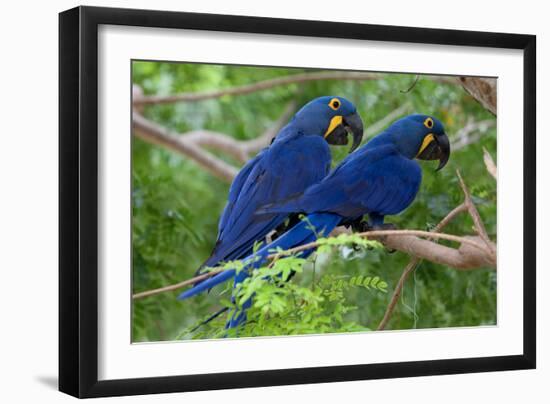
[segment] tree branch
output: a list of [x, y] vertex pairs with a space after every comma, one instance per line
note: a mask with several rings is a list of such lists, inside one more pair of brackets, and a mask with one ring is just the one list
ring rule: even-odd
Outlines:
[[468, 77], [460, 77], [459, 80], [465, 90], [485, 108], [491, 112], [495, 117], [497, 113], [497, 83], [496, 79], [492, 78]]
[[194, 131], [183, 134], [173, 132], [145, 118], [135, 108], [132, 115], [133, 128], [136, 136], [150, 143], [162, 146], [191, 158], [213, 175], [227, 182], [231, 182], [239, 170], [205, 150], [202, 147], [209, 147], [226, 153], [244, 163], [249, 159], [251, 154], [268, 145], [271, 140], [288, 121], [296, 107], [296, 102], [294, 101], [288, 104], [280, 118], [273, 125], [257, 138], [244, 141], [239, 141], [228, 135], [217, 132], [204, 130]]
[[461, 149], [471, 144], [476, 142], [491, 128], [495, 126], [495, 120], [486, 120], [475, 122], [471, 120], [453, 136], [453, 142], [451, 146], [451, 150], [456, 151]]
[[243, 163], [247, 161], [253, 153], [257, 152], [268, 145], [281, 129], [290, 119], [296, 108], [296, 102], [292, 101], [286, 107], [283, 113], [274, 124], [258, 137], [250, 140], [241, 141], [237, 140], [230, 136], [222, 133], [204, 130], [194, 131], [180, 135], [182, 139], [188, 142], [192, 142], [199, 146], [212, 148], [226, 153], [234, 157]]
[[380, 74], [364, 72], [351, 72], [333, 71], [331, 72], [326, 72], [304, 73], [275, 78], [241, 86], [227, 88], [219, 90], [200, 92], [183, 93], [179, 94], [164, 96], [144, 96], [136, 95], [132, 101], [135, 106], [141, 105], [162, 104], [178, 102], [193, 102], [212, 99], [230, 95], [242, 95], [265, 90], [273, 87], [313, 81], [332, 80], [355, 80], [359, 81], [379, 79], [384, 76]]
[[460, 85], [460, 82], [459, 77], [455, 76], [435, 75], [428, 75], [424, 77], [429, 79], [429, 80], [443, 84], [454, 85]]
[[252, 139], [242, 143], [245, 150], [249, 155], [257, 152], [271, 143], [272, 140], [283, 127], [289, 122], [295, 111], [297, 107], [297, 101], [293, 101], [288, 104], [280, 118], [268, 129], [261, 135], [258, 138]]
[[[244, 141], [237, 140], [229, 135], [218, 132], [203, 130], [193, 131], [182, 134], [175, 133], [145, 118], [134, 109], [132, 118], [135, 135], [148, 142], [168, 148], [195, 160], [198, 164], [217, 177], [230, 183], [239, 170], [205, 150], [204, 147], [215, 149], [233, 157], [243, 163], [247, 161], [252, 154], [267, 146], [280, 130], [289, 120], [296, 108], [296, 102], [294, 101], [288, 104], [280, 118], [258, 138]], [[365, 130], [365, 139], [369, 138], [379, 132], [394, 120], [407, 113], [411, 108], [411, 104], [404, 104], [391, 112]]]
[[[358, 233], [360, 237], [369, 238], [384, 237], [380, 241], [386, 246], [418, 257], [425, 258], [458, 270], [474, 269], [478, 267], [495, 266], [494, 262], [489, 261], [487, 257], [489, 253], [482, 241], [476, 237], [460, 237], [443, 233], [414, 230], [378, 230]], [[214, 267], [212, 271], [172, 285], [157, 289], [137, 293], [133, 295], [134, 299], [150, 296], [180, 288], [208, 278], [222, 272]], [[267, 256], [267, 260], [274, 260], [303, 251], [318, 247], [320, 242], [311, 242], [285, 251], [271, 254]], [[458, 250], [440, 245], [430, 241], [421, 239], [415, 236], [454, 241], [461, 244]]]
[[139, 299], [151, 296], [170, 291], [176, 290], [181, 288], [209, 278], [223, 271], [222, 270], [218, 270], [205, 273], [183, 281], [178, 283], [159, 288], [133, 294], [132, 299]]
[[[247, 161], [251, 155], [266, 146], [288, 120], [296, 107], [294, 102], [289, 104], [277, 122], [263, 134], [257, 138], [246, 141], [239, 141], [226, 134], [204, 130], [194, 131], [181, 135], [170, 131], [148, 120], [141, 115], [144, 104], [163, 103], [181, 101], [195, 101], [220, 97], [224, 95], [239, 95], [270, 88], [276, 86], [322, 80], [369, 80], [381, 78], [380, 74], [356, 72], [319, 72], [317, 73], [306, 73], [272, 79], [238, 87], [209, 92], [176, 94], [171, 96], [144, 96], [140, 87], [136, 85], [132, 86], [134, 104], [133, 125], [136, 135], [144, 140], [176, 151], [191, 158], [213, 175], [227, 182], [231, 182], [238, 171], [238, 169], [204, 150], [204, 147], [215, 149], [223, 152], [243, 163]], [[457, 150], [477, 140], [494, 122], [490, 121], [483, 121], [475, 123], [469, 123], [459, 132], [458, 141], [453, 144], [453, 150]], [[410, 110], [411, 105], [405, 104], [392, 112], [365, 130], [365, 138], [369, 138], [379, 132], [390, 123]], [[445, 77], [433, 76], [427, 76], [432, 80], [448, 83], [460, 82], [466, 87], [470, 81], [460, 78], [456, 81]], [[475, 131], [480, 132], [477, 137], [468, 136]]]
[[[390, 319], [404, 287], [404, 285], [410, 274], [417, 266], [421, 262], [421, 258], [415, 256], [411, 258], [409, 262], [403, 271], [401, 276], [395, 288], [382, 320], [376, 330], [383, 330], [386, 326]], [[457, 216], [463, 212], [467, 211], [467, 206], [463, 203], [450, 212], [433, 230], [435, 232], [441, 231]]]
[[[403, 251], [409, 253], [407, 243], [394, 242], [398, 238], [411, 237], [415, 239], [419, 237], [426, 237], [436, 239], [442, 239], [456, 242], [462, 244], [466, 244], [482, 253], [489, 253], [488, 249], [482, 244], [468, 237], [462, 237], [443, 233], [418, 230], [374, 230], [370, 231], [354, 233], [360, 237], [376, 239], [388, 247], [393, 248], [393, 244], [399, 247], [399, 251]], [[318, 247], [320, 242], [315, 241], [292, 248], [273, 255], [273, 257], [269, 256], [267, 258], [272, 258], [289, 255], [306, 250]]]
[[484, 161], [487, 170], [494, 179], [497, 180], [497, 167], [492, 157], [488, 151], [484, 148], [483, 147], [484, 157]]
[[182, 140], [180, 136], [157, 124], [148, 120], [135, 111], [132, 113], [132, 119], [134, 134], [138, 137], [148, 142], [159, 145], [178, 152], [191, 158], [213, 175], [230, 183], [239, 171], [234, 167], [212, 155], [193, 143]]
[[410, 103], [406, 103], [395, 109], [385, 116], [376, 122], [370, 125], [364, 132], [364, 141], [375, 135], [379, 133], [396, 120], [406, 114], [412, 110], [412, 106]]
[[181, 140], [182, 141], [195, 144], [195, 145], [207, 148], [215, 149], [233, 157], [241, 162], [245, 162], [249, 159], [249, 155], [243, 146], [242, 142], [222, 133], [206, 130], [195, 130], [179, 135]]
[[[383, 318], [377, 328], [377, 330], [384, 330], [392, 315], [404, 287], [405, 282], [421, 261], [422, 258], [438, 263], [449, 266], [450, 263], [454, 263], [453, 268], [461, 270], [470, 270], [475, 268], [484, 267], [496, 268], [496, 248], [493, 242], [490, 240], [469, 192], [458, 170], [457, 171], [460, 185], [464, 194], [464, 202], [451, 211], [434, 229], [434, 233], [439, 232], [452, 221], [455, 217], [464, 212], [468, 212], [473, 219], [475, 228], [478, 235], [469, 238], [477, 243], [482, 242], [486, 245], [487, 249], [485, 254], [480, 254], [479, 250], [473, 251], [471, 247], [464, 244], [457, 250], [447, 248], [446, 247], [437, 254], [444, 254], [446, 258], [444, 263], [439, 260], [439, 255], [434, 257], [424, 253], [422, 245], [411, 246], [411, 254], [413, 256], [403, 271], [388, 305]], [[429, 253], [437, 250], [431, 245]], [[400, 249], [396, 246], [389, 246], [395, 249]], [[443, 246], [436, 244], [438, 248]], [[425, 243], [430, 241], [423, 240]]]
[[475, 228], [478, 235], [484, 242], [488, 248], [491, 254], [491, 259], [496, 263], [496, 248], [495, 244], [491, 241], [487, 233], [483, 222], [476, 207], [471, 198], [471, 195], [461, 176], [459, 171], [457, 169], [456, 173], [465, 198], [464, 202], [472, 219], [474, 223]]

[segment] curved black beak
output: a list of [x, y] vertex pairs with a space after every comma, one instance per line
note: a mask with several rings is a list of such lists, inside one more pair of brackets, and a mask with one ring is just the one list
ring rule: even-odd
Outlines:
[[351, 132], [353, 139], [352, 145], [350, 149], [350, 153], [354, 151], [360, 144], [364, 133], [362, 120], [358, 113], [355, 113], [342, 117], [342, 122], [331, 131], [326, 137], [327, 142], [332, 145], [344, 145], [348, 144], [348, 132]]
[[439, 164], [436, 170], [437, 172], [444, 167], [447, 163], [449, 159], [450, 155], [450, 143], [446, 133], [436, 135], [432, 135], [432, 139], [426, 146], [416, 157], [423, 160], [439, 160]]

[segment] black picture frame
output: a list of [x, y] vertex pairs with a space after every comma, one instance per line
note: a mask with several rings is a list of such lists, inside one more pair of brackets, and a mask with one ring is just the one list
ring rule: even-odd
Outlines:
[[[59, 18], [59, 251], [59, 390], [77, 397], [96, 397], [314, 383], [493, 371], [536, 368], [536, 273], [536, 190], [535, 186], [536, 114], [536, 36], [526, 35], [329, 22], [144, 10], [79, 7], [60, 13]], [[524, 174], [523, 351], [522, 355], [473, 358], [273, 370], [98, 381], [98, 135], [98, 28], [100, 24], [201, 30], [398, 42], [516, 49], [523, 50], [524, 66], [524, 134]]]

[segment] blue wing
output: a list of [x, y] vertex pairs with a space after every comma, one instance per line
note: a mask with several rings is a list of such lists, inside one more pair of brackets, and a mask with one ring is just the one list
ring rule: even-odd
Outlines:
[[281, 202], [267, 206], [259, 210], [262, 214], [293, 211], [302, 211], [307, 213], [320, 212], [329, 212], [337, 214], [344, 218], [350, 218], [359, 217], [367, 213], [375, 213], [381, 215], [390, 215], [399, 213], [410, 205], [418, 192], [421, 180], [421, 169], [416, 161], [405, 158], [392, 145], [385, 145], [373, 148], [364, 147], [349, 156], [332, 172], [321, 182], [310, 187], [303, 195]]
[[267, 149], [263, 149], [252, 159], [246, 163], [236, 176], [232, 183], [229, 191], [228, 200], [220, 218], [218, 226], [218, 232], [217, 241], [221, 238], [223, 232], [226, 227], [228, 218], [230, 218], [239, 195], [245, 184], [251, 172], [264, 155]]
[[[262, 241], [268, 233], [282, 223], [288, 215], [287, 213], [276, 213], [259, 216], [254, 214], [259, 207], [274, 201], [288, 198], [293, 195], [302, 193], [307, 187], [318, 182], [327, 175], [330, 165], [331, 157], [329, 147], [321, 136], [296, 134], [296, 136], [285, 135], [264, 150], [244, 167], [234, 181], [231, 187], [227, 204], [219, 223], [218, 238], [212, 254], [203, 266], [215, 266], [221, 261], [241, 258], [251, 253], [254, 243], [258, 240]], [[290, 132], [293, 128], [289, 125], [284, 129]]]

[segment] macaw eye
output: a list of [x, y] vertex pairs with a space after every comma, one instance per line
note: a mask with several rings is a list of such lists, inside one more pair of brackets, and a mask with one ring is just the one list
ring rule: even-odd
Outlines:
[[337, 98], [333, 98], [329, 103], [328, 106], [334, 110], [338, 110], [341, 104], [339, 100]]
[[431, 129], [434, 125], [433, 119], [429, 117], [424, 121], [425, 128], [426, 126], [429, 129]]

